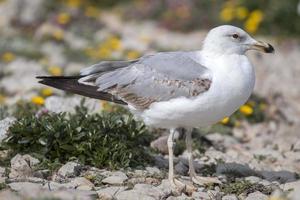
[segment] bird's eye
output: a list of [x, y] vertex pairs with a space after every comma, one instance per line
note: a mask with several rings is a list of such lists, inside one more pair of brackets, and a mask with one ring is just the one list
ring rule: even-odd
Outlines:
[[234, 34], [231, 36], [235, 39], [238, 39], [239, 37], [239, 35], [238, 34]]

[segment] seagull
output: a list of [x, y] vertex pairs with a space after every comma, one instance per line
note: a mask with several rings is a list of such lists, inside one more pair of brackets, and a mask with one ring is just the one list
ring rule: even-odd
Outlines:
[[108, 101], [127, 106], [130, 111], [138, 118], [143, 120], [147, 126], [169, 129], [169, 136], [167, 142], [169, 154], [169, 173], [168, 178], [173, 191], [182, 191], [189, 186], [175, 178], [173, 160], [174, 136], [178, 128], [184, 128], [186, 135], [186, 144], [189, 166], [189, 174], [193, 183], [200, 185], [215, 183], [220, 183], [217, 177], [202, 177], [197, 175], [193, 164], [192, 147], [192, 129], [198, 127], [205, 127], [216, 123], [225, 117], [229, 116], [248, 100], [253, 90], [255, 82], [255, 73], [253, 67], [245, 54], [249, 50], [255, 50], [270, 53], [274, 52], [274, 48], [270, 44], [253, 39], [250, 35], [240, 28], [229, 25], [224, 25], [213, 28], [209, 31], [205, 39], [201, 50], [191, 51], [160, 52], [153, 55], [146, 55], [136, 60], [124, 61], [104, 61], [81, 70], [79, 76], [39, 76], [40, 83], [77, 94], [89, 97]]

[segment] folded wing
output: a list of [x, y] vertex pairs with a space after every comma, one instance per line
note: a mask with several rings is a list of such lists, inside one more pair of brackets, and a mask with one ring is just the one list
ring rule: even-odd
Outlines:
[[208, 90], [209, 90], [211, 84], [210, 71], [208, 69], [191, 58], [187, 52], [169, 52], [165, 53], [160, 53], [150, 56], [146, 56], [134, 61], [126, 66], [120, 64], [115, 67], [111, 67], [104, 70], [104, 67], [100, 65], [84, 69], [81, 74], [83, 77], [79, 79], [79, 83], [98, 87], [98, 91], [108, 93], [138, 109], [146, 109], [154, 102], [166, 101], [174, 98], [181, 97], [193, 98]]

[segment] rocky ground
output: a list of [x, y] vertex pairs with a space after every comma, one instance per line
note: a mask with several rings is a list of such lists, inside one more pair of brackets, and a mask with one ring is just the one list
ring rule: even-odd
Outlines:
[[[300, 194], [300, 142], [299, 137], [300, 119], [300, 94], [299, 90], [300, 80], [300, 64], [299, 60], [300, 52], [299, 40], [288, 39], [280, 40], [273, 38], [257, 38], [264, 40], [274, 44], [277, 53], [270, 55], [265, 55], [249, 52], [250, 59], [256, 67], [257, 79], [255, 93], [268, 100], [268, 107], [265, 111], [270, 118], [259, 123], [251, 124], [245, 120], [240, 122], [239, 126], [231, 127], [231, 135], [216, 131], [212, 131], [204, 137], [211, 143], [203, 152], [194, 151], [196, 171], [201, 174], [217, 176], [223, 183], [219, 185], [197, 186], [195, 190], [182, 194], [174, 194], [170, 189], [167, 177], [166, 135], [164, 134], [151, 143], [152, 148], [156, 149], [155, 158], [155, 164], [147, 167], [112, 170], [106, 168], [101, 169], [91, 166], [83, 165], [75, 161], [65, 163], [58, 169], [54, 171], [47, 169], [37, 169], [40, 160], [29, 154], [18, 154], [13, 157], [8, 165], [0, 167], [0, 199], [133, 199], [166, 199], [170, 200], [174, 199], [233, 200], [237, 199], [256, 200], [300, 200]], [[63, 44], [60, 40], [62, 36], [52, 31], [56, 27], [48, 21], [36, 28], [34, 34], [36, 39], [29, 41], [20, 36], [20, 30], [7, 26], [10, 15], [0, 20], [1, 35], [4, 39], [0, 45], [11, 50], [29, 51], [31, 55], [13, 55], [2, 53], [2, 60], [0, 68], [0, 87], [6, 93], [1, 96], [6, 100], [1, 103], [0, 95], [0, 106], [12, 106], [21, 99], [38, 103], [34, 99], [39, 93], [43, 87], [36, 82], [35, 76], [43, 74], [74, 74], [84, 67], [103, 58], [91, 55], [89, 59], [84, 58], [80, 60], [74, 52], [84, 52], [91, 45], [96, 42], [105, 40], [113, 35], [118, 35], [122, 40], [113, 41], [109, 57], [115, 59], [131, 59], [145, 53], [150, 53], [161, 50], [179, 50], [198, 49], [207, 31], [195, 31], [187, 34], [171, 32], [163, 29], [153, 22], [146, 21], [142, 23], [122, 21], [117, 15], [103, 12], [99, 18], [101, 26], [91, 39], [68, 30], [63, 30]], [[51, 96], [43, 99], [41, 107], [52, 112], [74, 112], [74, 107], [80, 104], [80, 96], [67, 96], [63, 93], [55, 90]], [[175, 168], [178, 178], [188, 184], [192, 184], [187, 176], [188, 170], [185, 151], [175, 158]], [[9, 136], [8, 129], [16, 119], [11, 115], [3, 117], [0, 123], [0, 141]], [[86, 100], [86, 105], [92, 112], [100, 112], [104, 107], [97, 100]], [[5, 155], [7, 151], [0, 151], [1, 160]], [[55, 40], [46, 40], [42, 38], [53, 36]], [[36, 54], [41, 52], [42, 56], [36, 59]], [[0, 8], [5, 10], [5, 5]], [[8, 45], [5, 41], [12, 42]]]

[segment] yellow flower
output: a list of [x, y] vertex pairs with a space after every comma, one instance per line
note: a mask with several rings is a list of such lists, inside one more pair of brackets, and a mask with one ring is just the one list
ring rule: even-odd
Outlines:
[[127, 57], [129, 60], [138, 59], [136, 58], [140, 57], [140, 53], [138, 51], [130, 50], [132, 51], [128, 51], [127, 53]]
[[227, 125], [230, 120], [229, 117], [224, 117], [226, 118], [223, 118], [220, 122], [225, 125], [226, 123]]
[[101, 59], [105, 59], [110, 57], [111, 55], [111, 50], [107, 48], [104, 46], [103, 46], [99, 48], [97, 52], [97, 57]]
[[34, 96], [33, 98], [32, 96], [31, 102], [37, 105], [44, 105], [45, 101], [43, 97], [39, 96]]
[[221, 20], [225, 22], [229, 22], [233, 20], [234, 18], [234, 8], [231, 6], [227, 6], [225, 7], [221, 10], [220, 15]]
[[85, 8], [85, 16], [90, 17], [98, 18], [97, 17], [99, 16], [100, 12], [100, 10], [92, 6], [89, 6]]
[[246, 31], [250, 32], [251, 33], [255, 33], [257, 30], [259, 26], [259, 25], [263, 19], [263, 15], [262, 11], [258, 10], [255, 10], [251, 12], [249, 17], [246, 21], [244, 26], [245, 26]]
[[41, 91], [41, 95], [45, 97], [47, 97], [53, 95], [53, 90], [50, 88], [43, 88]]
[[257, 31], [259, 24], [250, 18], [248, 18], [245, 23], [244, 26], [246, 31], [251, 33], [255, 33]]
[[253, 112], [253, 108], [251, 106], [244, 104], [246, 105], [241, 106], [239, 110], [240, 112], [247, 116], [252, 114]]
[[82, 4], [81, 0], [67, 0], [66, 5], [72, 8], [77, 8]]
[[239, 6], [241, 7], [237, 7], [236, 12], [236, 16], [239, 20], [243, 20], [244, 19], [248, 16], [249, 12], [247, 8], [245, 7]]
[[250, 13], [250, 18], [252, 18], [252, 20], [258, 23], [260, 23], [263, 19], [263, 14], [261, 10], [255, 10]]
[[2, 59], [3, 61], [8, 63], [9, 62], [13, 61], [15, 59], [15, 55], [14, 54], [10, 52], [5, 52], [7, 53], [2, 54]]
[[60, 13], [57, 17], [57, 22], [60, 24], [64, 25], [70, 22], [71, 16], [67, 13]]
[[106, 41], [106, 45], [113, 50], [117, 50], [121, 49], [121, 41], [118, 37], [112, 36], [114, 37], [111, 37]]
[[56, 66], [52, 66], [48, 68], [48, 71], [51, 75], [56, 76], [60, 76], [62, 73], [62, 69], [60, 67]]
[[61, 29], [57, 29], [53, 31], [52, 35], [54, 39], [59, 40], [63, 40], [64, 36], [64, 31]]

